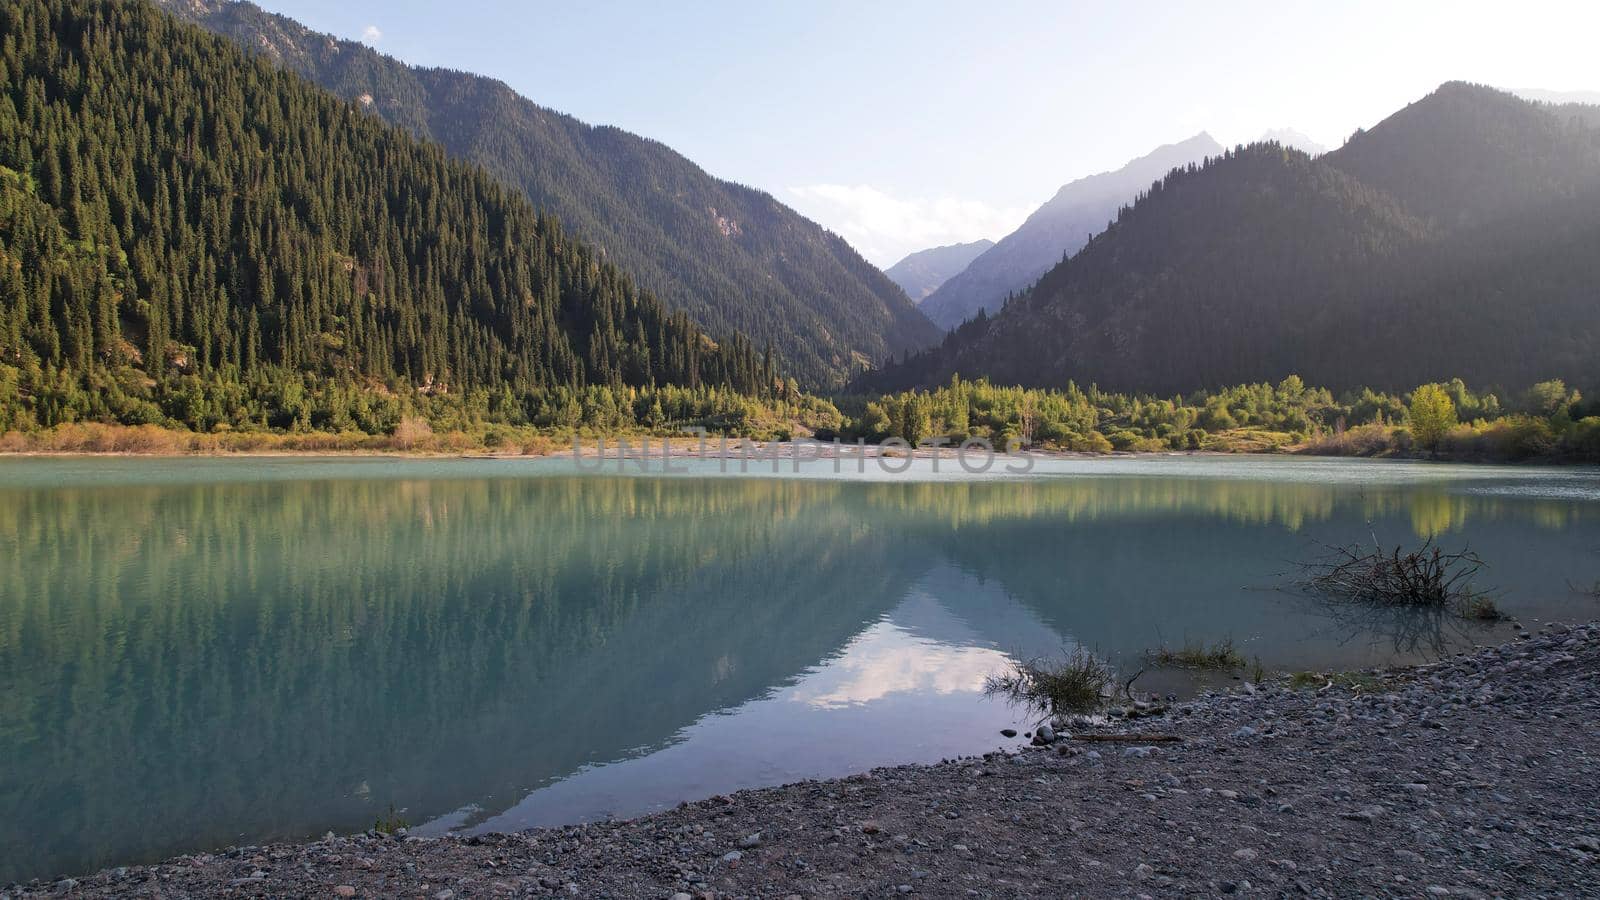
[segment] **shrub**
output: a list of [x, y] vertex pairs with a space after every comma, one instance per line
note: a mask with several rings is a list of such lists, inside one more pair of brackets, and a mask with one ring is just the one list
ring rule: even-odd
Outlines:
[[1326, 433], [1307, 442], [1303, 448], [1303, 452], [1319, 455], [1367, 457], [1382, 455], [1394, 449], [1393, 430], [1386, 426], [1372, 424], [1354, 427], [1341, 433]]
[[1576, 459], [1591, 462], [1600, 462], [1600, 417], [1590, 416], [1575, 422], [1562, 437], [1560, 443], [1564, 454]]
[[432, 440], [433, 436], [433, 431], [427, 420], [415, 417], [407, 416], [401, 418], [395, 429], [393, 437], [395, 446], [401, 449], [415, 449]]
[[1061, 661], [1035, 660], [1013, 663], [1011, 671], [988, 677], [984, 692], [991, 696], [1003, 696], [1010, 702], [1029, 708], [1043, 715], [1093, 712], [1105, 704], [1113, 684], [1113, 674], [1108, 666], [1082, 648], [1074, 648]]
[[1224, 639], [1209, 647], [1203, 643], [1186, 643], [1182, 648], [1161, 647], [1146, 654], [1152, 663], [1158, 666], [1173, 668], [1210, 669], [1236, 669], [1245, 666], [1245, 660], [1235, 647], [1231, 639]]

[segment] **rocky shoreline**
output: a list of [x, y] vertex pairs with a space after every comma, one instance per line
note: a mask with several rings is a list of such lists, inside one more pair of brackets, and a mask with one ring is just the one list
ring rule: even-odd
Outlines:
[[1567, 896], [1592, 891], [1600, 879], [1600, 625], [1552, 626], [1522, 641], [1418, 667], [1314, 680], [1280, 681], [1176, 705], [1160, 716], [1128, 719], [977, 757], [716, 797], [638, 820], [460, 839], [368, 834], [303, 844], [247, 847], [0, 890], [0, 898], [44, 896], [468, 898], [556, 895], [632, 898], [879, 896], [1144, 896], [1202, 894], [1345, 896]]

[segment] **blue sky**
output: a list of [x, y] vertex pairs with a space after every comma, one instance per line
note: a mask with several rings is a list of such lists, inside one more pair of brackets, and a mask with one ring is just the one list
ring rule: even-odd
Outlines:
[[673, 3], [372, 0], [260, 0], [263, 6], [342, 37], [359, 39], [408, 62], [464, 69], [498, 77], [542, 105], [662, 140], [719, 176], [759, 187], [845, 236], [875, 263], [888, 264], [914, 248], [1005, 234], [1067, 180], [1118, 166], [1156, 146], [1208, 130], [1223, 143], [1250, 141], [1272, 128], [1294, 127], [1329, 147], [1448, 80], [1463, 79], [1512, 88], [1600, 91], [1600, 2], [1253, 2], [1001, 2], [705, 2]]

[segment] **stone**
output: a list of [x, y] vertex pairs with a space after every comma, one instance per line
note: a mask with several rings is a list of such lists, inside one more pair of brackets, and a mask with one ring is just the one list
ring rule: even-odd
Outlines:
[[744, 849], [749, 849], [757, 847], [761, 844], [762, 838], [762, 833], [758, 831], [745, 836], [739, 841], [739, 846]]
[[1233, 858], [1243, 862], [1250, 862], [1256, 860], [1258, 856], [1258, 852], [1250, 848], [1241, 848], [1232, 853]]
[[354, 897], [356, 894], [356, 889], [353, 885], [342, 884], [334, 887], [334, 892], [336, 896], [345, 898]]
[[1146, 880], [1154, 876], [1155, 872], [1153, 867], [1145, 863], [1141, 863], [1135, 868], [1134, 873], [1135, 878], [1139, 880]]

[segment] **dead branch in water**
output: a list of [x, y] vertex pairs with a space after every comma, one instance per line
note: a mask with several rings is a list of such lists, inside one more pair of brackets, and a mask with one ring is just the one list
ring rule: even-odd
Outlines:
[[1443, 610], [1471, 619], [1491, 621], [1503, 618], [1488, 594], [1474, 587], [1473, 580], [1487, 564], [1469, 549], [1447, 554], [1430, 539], [1411, 552], [1397, 545], [1390, 551], [1378, 545], [1375, 538], [1372, 546], [1329, 547], [1323, 558], [1299, 565], [1301, 577], [1297, 584], [1306, 591], [1334, 599], [1378, 607]]

